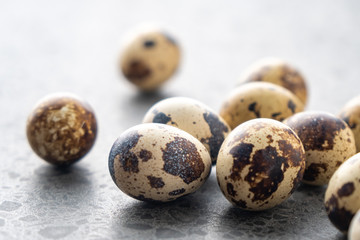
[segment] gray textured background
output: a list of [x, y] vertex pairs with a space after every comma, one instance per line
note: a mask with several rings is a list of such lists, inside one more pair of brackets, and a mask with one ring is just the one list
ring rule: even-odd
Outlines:
[[[307, 78], [310, 90], [309, 110], [322, 110], [337, 113], [346, 101], [360, 93], [360, 1], [177, 1], [52, 1], [4, 1], [0, 1], [0, 151], [1, 155], [0, 172], [0, 239], [63, 239], [186, 238], [209, 239], [255, 238], [284, 239], [342, 239], [343, 235], [334, 228], [327, 218], [322, 202], [325, 189], [303, 186], [286, 202], [271, 210], [257, 213], [247, 212], [234, 208], [222, 195], [216, 183], [214, 168], [211, 176], [201, 190], [176, 202], [160, 205], [152, 205], [131, 199], [117, 189], [108, 173], [107, 158], [112, 143], [124, 130], [141, 122], [144, 112], [157, 100], [171, 96], [184, 96], [196, 98], [215, 109], [219, 108], [224, 97], [233, 87], [243, 69], [257, 59], [268, 56], [276, 56], [288, 60], [300, 69]], [[36, 101], [45, 95], [56, 91], [71, 91], [88, 100], [95, 110], [98, 119], [99, 133], [95, 146], [83, 160], [66, 171], [60, 171], [40, 160], [31, 150], [25, 137], [25, 124], [27, 116]], [[177, 35], [183, 50], [183, 59], [181, 67], [177, 74], [156, 96], [142, 96], [118, 74], [115, 64], [122, 36], [138, 24], [147, 21], [160, 22]]]

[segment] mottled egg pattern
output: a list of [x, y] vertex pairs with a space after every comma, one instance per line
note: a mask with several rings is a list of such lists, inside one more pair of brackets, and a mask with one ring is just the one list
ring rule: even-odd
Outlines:
[[97, 127], [95, 115], [91, 107], [85, 102], [74, 95], [66, 93], [61, 93], [48, 96], [40, 101], [28, 117], [26, 130], [28, 140], [35, 153], [48, 162], [57, 165], [68, 165], [73, 163], [85, 155], [91, 148], [95, 141], [97, 131]]
[[213, 164], [215, 164], [220, 147], [226, 137], [230, 132], [230, 128], [226, 122], [214, 111], [203, 103], [193, 99], [182, 97], [173, 97], [161, 101], [155, 104], [146, 114], [143, 121], [145, 123], [160, 123], [173, 126], [183, 130], [189, 133], [199, 140], [206, 147], [210, 154]]
[[288, 198], [298, 186], [301, 181], [305, 167], [305, 153], [301, 141], [289, 127], [277, 121], [269, 119], [255, 119], [242, 124], [233, 130], [225, 140], [220, 150], [216, 166], [216, 171], [218, 183], [222, 192], [229, 201], [240, 208], [247, 210], [262, 210], [271, 208], [279, 204]]
[[304, 78], [301, 73], [289, 64], [282, 60], [274, 58], [267, 58], [259, 61], [254, 64], [242, 75], [240, 83], [249, 82], [255, 82], [260, 81], [273, 83], [281, 86], [289, 90], [297, 96], [305, 105], [307, 101], [307, 89], [306, 82]]
[[360, 96], [357, 96], [349, 101], [342, 109], [339, 115], [339, 117], [345, 121], [351, 129], [354, 135], [356, 146], [357, 152], [360, 152]]
[[348, 239], [351, 240], [360, 240], [360, 210], [358, 210], [356, 214], [351, 221], [348, 233]]
[[327, 184], [332, 175], [341, 164], [356, 153], [355, 141], [351, 130], [343, 120], [325, 112], [303, 112], [294, 115], [283, 122], [292, 128], [300, 138], [304, 146], [306, 153], [306, 169], [304, 175], [303, 182], [312, 185], [322, 185]]
[[180, 57], [180, 50], [176, 41], [169, 34], [159, 30], [154, 30], [150, 31], [146, 31], [139, 34], [133, 38], [125, 45], [120, 58], [120, 68], [124, 76], [132, 83], [141, 89], [147, 91], [151, 91], [156, 89], [173, 75], [179, 65]]
[[115, 142], [111, 149], [109, 157], [109, 170], [114, 182], [126, 194], [136, 199], [146, 201], [157, 201], [164, 202], [171, 201], [195, 191], [202, 185], [210, 174], [211, 166], [211, 160], [209, 154], [204, 146], [195, 138], [184, 131], [168, 125], [151, 123], [136, 125], [124, 132]]
[[356, 212], [360, 209], [360, 152], [347, 160], [338, 168], [331, 178], [329, 182], [328, 187], [325, 194], [325, 206], [328, 216], [331, 221], [339, 230], [343, 232], [347, 232], [351, 221]]
[[230, 126], [233, 129], [240, 124], [246, 121], [256, 118], [269, 118], [281, 121], [290, 116], [298, 112], [303, 111], [304, 107], [303, 103], [292, 93], [288, 90], [280, 86], [271, 83], [261, 82], [253, 82], [239, 86], [230, 93], [224, 102], [220, 110], [220, 115]]

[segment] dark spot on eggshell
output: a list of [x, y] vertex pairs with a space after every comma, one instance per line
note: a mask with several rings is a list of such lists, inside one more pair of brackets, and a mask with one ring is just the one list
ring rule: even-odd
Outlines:
[[185, 189], [184, 188], [180, 188], [182, 189], [178, 189], [170, 192], [169, 193], [170, 196], [174, 196], [179, 195], [185, 192]]
[[152, 122], [155, 123], [167, 124], [167, 123], [171, 121], [171, 118], [162, 112], [158, 112], [154, 117]]
[[109, 167], [110, 173], [116, 183], [114, 171], [114, 162], [119, 161], [121, 166], [124, 171], [136, 173], [139, 172], [138, 165], [138, 159], [135, 153], [131, 151], [137, 144], [141, 136], [137, 131], [132, 131], [116, 140], [114, 144], [111, 149], [109, 157]]
[[268, 140], [267, 144], [268, 143], [269, 144], [273, 143], [274, 140], [273, 140], [271, 135], [267, 135], [267, 137], [266, 137]]
[[274, 113], [270, 116], [273, 118], [275, 118], [283, 113], [279, 112], [275, 112], [277, 113]]
[[156, 42], [152, 40], [145, 40], [143, 45], [144, 45], [145, 48], [151, 48], [155, 46], [156, 44]]
[[142, 81], [144, 80], [151, 75], [151, 71], [149, 67], [142, 61], [138, 60], [132, 60], [128, 65], [123, 71], [125, 77], [133, 81]]
[[323, 172], [325, 172], [327, 171], [327, 167], [328, 165], [324, 163], [311, 163], [305, 170], [305, 172], [303, 178], [304, 180], [309, 181], [316, 181], [317, 178], [320, 173], [321, 170], [319, 169], [323, 169]]
[[152, 176], [147, 176], [147, 178], [149, 181], [151, 187], [154, 188], [162, 188], [165, 184], [162, 179], [163, 178], [159, 178]]
[[340, 208], [338, 202], [338, 200], [335, 195], [332, 195], [329, 199], [325, 204], [326, 211], [331, 222], [340, 230], [344, 232], [348, 230], [350, 223], [354, 215], [355, 214], [345, 209], [344, 207]]
[[150, 158], [151, 160], [152, 154], [150, 151], [143, 149], [140, 151], [140, 157], [143, 162], [147, 162]]
[[234, 186], [230, 183], [227, 183], [227, 191], [230, 196], [234, 197], [238, 194], [237, 193], [234, 189]]
[[355, 188], [354, 184], [353, 182], [349, 182], [345, 184], [337, 191], [337, 193], [339, 198], [340, 198], [344, 197], [349, 196], [354, 192]]
[[[291, 166], [298, 167], [296, 166], [304, 165], [305, 161], [305, 155], [303, 150], [302, 150], [300, 142], [296, 146], [298, 147], [294, 148], [294, 145], [285, 140], [279, 140], [278, 142], [279, 150], [282, 151], [282, 156], [288, 159]], [[291, 135], [294, 135], [293, 131], [292, 133], [291, 131]]]
[[253, 201], [263, 201], [270, 197], [278, 189], [278, 185], [283, 181], [284, 177], [284, 173], [289, 166], [286, 158], [279, 156], [276, 148], [268, 145], [265, 149], [261, 149], [256, 151], [254, 155], [250, 164], [249, 172], [244, 180], [248, 182], [250, 186], [251, 186], [249, 190], [254, 194], [252, 200]]
[[210, 148], [210, 155], [213, 163], [215, 163], [221, 146], [225, 138], [224, 133], [230, 132], [228, 128], [224, 123], [220, 121], [219, 117], [215, 114], [210, 112], [205, 112], [203, 116], [209, 127], [211, 132], [211, 137], [207, 138], [202, 138], [201, 141], [204, 144], [208, 144]]
[[344, 162], [339, 161], [336, 162], [336, 167], [338, 167]]
[[328, 115], [323, 114], [318, 116], [309, 117], [305, 117], [300, 120], [296, 118], [294, 120], [291, 116], [287, 122], [287, 126], [288, 124], [297, 134], [301, 140], [304, 146], [305, 151], [314, 150], [322, 151], [327, 150], [332, 150], [334, 146], [334, 139], [337, 134], [342, 130], [346, 128], [346, 124], [339, 119]]
[[259, 118], [261, 117], [260, 114], [259, 110], [256, 110], [256, 106], [257, 104], [258, 103], [254, 102], [250, 104], [249, 104], [248, 109], [249, 111], [254, 112], [254, 113], [258, 119]]
[[240, 199], [241, 200], [236, 200], [233, 198], [231, 198], [231, 200], [235, 205], [239, 206], [239, 207], [244, 209], [247, 208], [247, 203], [244, 201]]
[[175, 137], [174, 140], [166, 144], [166, 148], [162, 150], [163, 154], [162, 158], [164, 162], [164, 171], [175, 176], [179, 176], [184, 182], [188, 184], [199, 178], [204, 171], [205, 170], [205, 166], [201, 157], [195, 145], [190, 141], [184, 138], [180, 137]]
[[289, 100], [288, 103], [288, 108], [292, 111], [293, 115], [295, 113], [296, 105], [292, 100]]
[[254, 146], [253, 144], [245, 143], [240, 143], [239, 145], [235, 146], [231, 149], [229, 153], [232, 155], [233, 159], [233, 165], [231, 169], [231, 173], [229, 177], [230, 178], [234, 181], [241, 179], [241, 178], [240, 174], [244, 167], [248, 165], [250, 162], [250, 157]]

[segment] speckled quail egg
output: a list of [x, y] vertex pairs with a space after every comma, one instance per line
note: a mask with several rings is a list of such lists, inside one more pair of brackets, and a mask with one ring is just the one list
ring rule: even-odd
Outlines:
[[331, 178], [328, 185], [325, 195], [325, 206], [328, 216], [331, 221], [339, 230], [343, 232], [347, 232], [351, 221], [356, 212], [360, 209], [360, 152], [347, 160], [337, 169]]
[[312, 185], [326, 185], [337, 168], [347, 159], [356, 153], [355, 141], [351, 130], [343, 120], [325, 112], [302, 112], [290, 117], [283, 122], [291, 127], [300, 138], [304, 146], [306, 154], [306, 167], [303, 179], [303, 182]]
[[91, 148], [94, 144], [97, 132], [97, 126], [94, 112], [87, 102], [72, 94], [68, 93], [57, 93], [48, 96], [39, 101], [27, 119], [26, 131], [29, 144], [37, 155], [48, 162], [60, 166], [69, 165], [75, 162], [84, 156]]
[[302, 179], [305, 167], [305, 153], [301, 142], [297, 135], [286, 125], [276, 120], [260, 118], [248, 121], [240, 125], [231, 132], [224, 142], [220, 150], [216, 166], [216, 171], [218, 183], [222, 192], [229, 201], [235, 205], [243, 209], [257, 211], [271, 208], [281, 203], [289, 197], [297, 187]]
[[147, 91], [152, 91], [158, 88], [167, 80], [172, 76], [178, 67], [180, 60], [180, 49], [178, 44], [170, 34], [160, 29], [147, 29], [137, 33], [133, 36], [128, 38], [127, 42], [123, 47], [120, 58], [120, 68], [125, 78], [142, 90]]
[[127, 130], [116, 140], [111, 149], [109, 157], [109, 170], [113, 180], [120, 190], [132, 197], [139, 200], [148, 201], [157, 201], [164, 202], [171, 201], [195, 191], [203, 184], [209, 175], [211, 170], [211, 160], [208, 152], [204, 146], [195, 138], [184, 131], [174, 127], [162, 124], [146, 123], [131, 128]]
[[360, 240], [360, 210], [358, 210], [356, 214], [352, 219], [350, 225], [348, 233], [348, 239], [351, 240]]
[[214, 111], [203, 103], [193, 99], [182, 97], [174, 97], [172, 98], [165, 99], [155, 104], [146, 114], [143, 121], [145, 123], [159, 123], [171, 125], [183, 130], [189, 133], [198, 139], [206, 147], [210, 154], [213, 164], [215, 164], [218, 153], [222, 143], [226, 137], [230, 132], [230, 128], [226, 122]]
[[307, 89], [306, 82], [304, 78], [299, 71], [289, 64], [282, 60], [275, 58], [265, 58], [255, 63], [247, 69], [240, 79], [240, 83], [253, 82], [261, 81], [273, 83], [281, 86], [289, 90], [297, 96], [305, 105], [307, 101]]
[[345, 121], [348, 124], [352, 131], [354, 135], [356, 146], [357, 152], [360, 152], [360, 96], [357, 96], [349, 101], [342, 109], [339, 115], [339, 117]]
[[246, 121], [256, 118], [269, 118], [281, 121], [297, 112], [303, 111], [304, 107], [303, 103], [292, 93], [288, 90], [280, 86], [271, 83], [261, 82], [253, 82], [239, 86], [228, 95], [220, 110], [220, 115], [230, 126], [233, 129], [240, 124]]

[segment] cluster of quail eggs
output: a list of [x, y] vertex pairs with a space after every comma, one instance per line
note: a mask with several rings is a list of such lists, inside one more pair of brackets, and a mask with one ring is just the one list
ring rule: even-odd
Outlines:
[[[218, 113], [203, 103], [190, 98], [180, 97], [167, 98], [153, 105], [144, 115], [143, 122], [123, 132], [111, 147], [108, 164], [111, 177], [120, 190], [133, 198], [144, 201], [168, 202], [194, 192], [202, 186], [210, 174], [213, 165], [216, 165], [216, 176], [219, 187], [226, 199], [236, 206], [246, 210], [257, 211], [271, 208], [282, 203], [294, 192], [301, 182], [311, 185], [319, 186], [328, 184], [324, 200], [327, 214], [334, 225], [343, 232], [349, 231], [349, 238], [358, 239], [360, 234], [360, 153], [356, 154], [360, 149], [360, 96], [347, 103], [338, 116], [318, 111], [304, 112], [308, 94], [305, 80], [301, 73], [284, 61], [274, 58], [261, 60], [245, 71], [235, 89], [226, 96]], [[81, 159], [92, 147], [96, 138], [97, 128], [95, 115], [90, 105], [76, 96], [66, 93], [48, 96], [39, 102], [30, 115], [27, 122], [27, 136], [32, 149], [42, 158], [50, 163], [60, 166], [67, 166]], [[119, 68], [125, 78], [143, 91], [153, 91], [157, 89], [174, 74], [180, 63], [180, 48], [175, 38], [159, 28], [140, 32], [127, 40], [119, 60]]]

